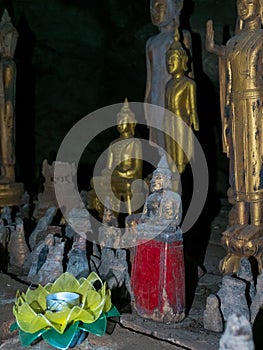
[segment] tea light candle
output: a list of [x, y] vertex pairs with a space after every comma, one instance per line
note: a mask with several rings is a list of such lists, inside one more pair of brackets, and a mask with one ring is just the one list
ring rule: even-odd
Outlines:
[[47, 310], [54, 311], [62, 311], [64, 307], [71, 308], [72, 308], [80, 303], [80, 295], [76, 293], [70, 292], [56, 292], [58, 293], [48, 294], [50, 295], [46, 296]]

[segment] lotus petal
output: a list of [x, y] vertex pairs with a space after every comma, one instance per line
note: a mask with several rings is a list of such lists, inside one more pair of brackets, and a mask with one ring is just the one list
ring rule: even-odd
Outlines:
[[[46, 308], [46, 296], [49, 294], [45, 288], [44, 288], [40, 285], [39, 284], [37, 288], [33, 290], [29, 288], [26, 293], [25, 298], [26, 303], [28, 303], [32, 309], [36, 312], [43, 312]], [[39, 311], [39, 307], [40, 307], [40, 311]]]
[[80, 285], [77, 279], [71, 274], [67, 272], [65, 272], [54, 282], [52, 287], [50, 291], [50, 293], [63, 292], [76, 292]]
[[27, 303], [23, 303], [22, 305], [18, 307], [14, 306], [13, 311], [13, 313], [19, 326], [19, 328], [25, 332], [30, 333], [34, 333], [44, 328], [49, 327], [53, 327], [51, 323], [41, 314], [36, 314], [30, 307]]

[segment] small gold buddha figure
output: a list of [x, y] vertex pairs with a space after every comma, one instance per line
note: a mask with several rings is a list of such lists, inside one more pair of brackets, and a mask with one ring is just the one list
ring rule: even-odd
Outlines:
[[14, 53], [18, 37], [18, 33], [14, 26], [12, 25], [11, 20], [6, 10], [5, 9], [0, 24], [0, 102], [0, 150], [1, 172], [0, 182], [15, 182], [15, 176], [14, 168], [15, 162], [15, 91], [16, 69], [15, 63], [13, 60]]
[[[179, 26], [179, 19], [181, 10], [183, 6], [183, 0], [150, 0], [150, 13], [153, 26], [157, 26], [160, 32], [147, 40], [146, 47], [146, 55], [147, 75], [145, 97], [145, 102], [162, 107], [165, 107], [165, 86], [170, 77], [166, 69], [165, 54], [164, 54], [170, 46], [173, 40], [174, 27]], [[160, 115], [160, 112], [147, 106], [145, 108], [145, 115], [147, 123], [150, 124], [152, 120], [162, 130], [164, 115]], [[160, 130], [152, 127], [150, 127], [150, 133], [149, 137], [150, 141], [156, 143], [159, 147], [164, 147], [164, 137]]]
[[[165, 148], [167, 152], [171, 157], [168, 161], [172, 173], [176, 173], [178, 171], [180, 174], [184, 172], [186, 166], [190, 161], [193, 156], [194, 152], [192, 126], [196, 132], [199, 130], [199, 123], [197, 114], [196, 97], [196, 84], [192, 79], [186, 76], [188, 56], [186, 52], [179, 41], [178, 29], [175, 30], [174, 41], [167, 52], [166, 57], [167, 70], [172, 77], [166, 84], [165, 97], [165, 104], [167, 109], [173, 113], [166, 113], [164, 118], [165, 144]], [[183, 145], [183, 148], [179, 145]]]
[[[121, 110], [117, 115], [117, 127], [120, 137], [112, 142], [109, 146], [107, 156], [106, 166], [102, 171], [101, 176], [93, 179], [91, 183], [92, 187], [94, 187], [94, 182], [97, 181], [97, 187], [93, 189], [100, 191], [100, 198], [109, 196], [109, 190], [111, 190], [115, 197], [115, 205], [114, 202], [114, 198], [110, 198], [113, 204], [113, 211], [118, 212], [120, 200], [126, 203], [129, 214], [139, 209], [136, 204], [136, 199], [131, 200], [133, 196], [141, 196], [142, 189], [140, 184], [136, 183], [133, 185], [134, 180], [138, 179], [142, 179], [142, 167], [143, 163], [142, 156], [142, 148], [141, 141], [134, 137], [136, 124], [136, 120], [134, 114], [130, 109], [127, 99], [126, 99]], [[110, 189], [108, 187], [110, 183]]]

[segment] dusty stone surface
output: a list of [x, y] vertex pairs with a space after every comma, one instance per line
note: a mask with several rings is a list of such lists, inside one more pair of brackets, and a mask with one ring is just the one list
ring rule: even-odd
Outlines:
[[13, 279], [9, 276], [4, 274], [0, 274], [1, 283], [0, 284], [0, 344], [5, 340], [13, 336], [10, 332], [9, 329], [10, 326], [15, 320], [12, 313], [12, 309], [16, 294], [17, 290], [25, 291], [27, 288], [29, 286]]
[[[156, 350], [163, 349], [181, 349], [181, 347], [178, 347], [172, 344], [168, 341], [161, 341], [158, 339], [154, 338], [125, 329], [118, 325], [114, 331], [112, 335], [107, 334], [102, 337], [98, 337], [94, 335], [90, 334], [86, 340], [81, 344], [73, 348], [76, 350], [122, 350], [127, 348], [131, 350], [146, 349]], [[0, 346], [0, 350], [14, 350], [12, 349], [20, 350], [25, 349], [20, 346], [18, 336], [14, 336], [16, 337], [11, 338]], [[32, 347], [32, 350], [50, 350], [55, 349], [42, 341], [40, 341]]]

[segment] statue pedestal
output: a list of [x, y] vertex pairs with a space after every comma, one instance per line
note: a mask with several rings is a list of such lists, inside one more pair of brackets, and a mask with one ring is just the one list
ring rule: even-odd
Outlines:
[[241, 225], [237, 224], [230, 227], [222, 234], [222, 244], [226, 250], [227, 254], [220, 262], [219, 267], [222, 273], [227, 274], [235, 274], [239, 270], [240, 264], [240, 259], [244, 257], [248, 258], [253, 257], [256, 259], [258, 266], [258, 272], [261, 273], [263, 269], [262, 263], [263, 255], [263, 225], [256, 226], [254, 225]]
[[185, 316], [185, 276], [184, 259], [182, 233], [180, 229], [170, 232], [164, 231], [152, 240], [148, 240], [145, 238], [138, 238], [132, 265], [131, 285], [134, 296], [134, 306], [138, 314], [143, 317], [166, 323], [174, 323], [182, 321]]
[[17, 183], [13, 182], [15, 183], [0, 183], [0, 207], [9, 206], [20, 206], [22, 203], [22, 196], [24, 192], [24, 184], [22, 183]]

